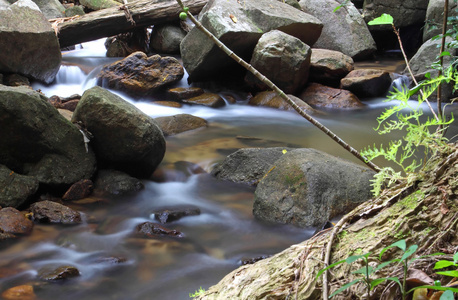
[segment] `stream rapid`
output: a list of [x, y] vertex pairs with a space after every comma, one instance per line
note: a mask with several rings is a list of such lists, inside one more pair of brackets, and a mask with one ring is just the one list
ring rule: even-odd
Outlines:
[[[38, 299], [189, 299], [189, 293], [215, 284], [231, 271], [241, 265], [242, 260], [271, 255], [310, 237], [317, 228], [298, 228], [286, 225], [269, 225], [258, 222], [251, 216], [255, 188], [217, 180], [205, 172], [193, 172], [197, 166], [208, 172], [216, 162], [242, 147], [311, 147], [356, 162], [352, 156], [296, 113], [247, 105], [248, 95], [237, 91], [214, 90], [230, 93], [237, 99], [237, 103], [216, 109], [185, 105], [181, 108], [173, 108], [156, 105], [148, 99], [133, 100], [124, 94], [113, 91], [152, 117], [167, 116], [182, 113], [187, 113], [206, 119], [209, 124], [208, 128], [187, 132], [167, 138], [167, 152], [159, 168], [165, 179], [160, 182], [144, 180], [144, 189], [136, 194], [102, 199], [94, 197], [72, 202], [69, 206], [83, 213], [85, 222], [77, 227], [35, 224], [32, 234], [0, 248], [0, 284], [2, 291], [20, 284], [32, 284]], [[63, 53], [63, 64], [54, 83], [48, 86], [34, 82], [33, 89], [39, 89], [47, 96], [57, 95], [63, 97], [81, 93], [96, 84], [95, 76], [102, 66], [118, 59], [106, 58], [103, 40], [83, 44], [83, 48]], [[366, 108], [354, 110], [327, 111], [319, 120], [356, 149], [375, 144], [388, 144], [387, 137], [378, 135], [373, 129], [377, 125], [376, 118], [390, 104], [380, 99], [365, 99]], [[135, 226], [146, 221], [154, 221], [152, 211], [158, 208], [180, 206], [197, 206], [201, 211], [200, 215], [186, 217], [164, 226], [183, 232], [184, 238], [143, 239], [132, 235]], [[41, 281], [36, 277], [43, 269], [68, 264], [79, 269], [81, 275], [58, 283]], [[456, 124], [447, 132], [450, 137], [458, 132]], [[187, 86], [186, 76], [177, 86]], [[456, 105], [447, 109], [457, 110]]]

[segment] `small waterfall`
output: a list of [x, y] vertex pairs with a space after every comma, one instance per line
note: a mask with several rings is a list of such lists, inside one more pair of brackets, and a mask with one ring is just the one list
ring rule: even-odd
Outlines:
[[394, 78], [392, 82], [390, 87], [389, 92], [394, 92], [395, 90], [402, 91], [407, 89], [410, 88], [411, 81], [409, 77], [408, 76], [395, 73], [394, 74]]
[[80, 84], [84, 82], [87, 76], [81, 69], [80, 67], [72, 65], [62, 65], [59, 71], [56, 76], [56, 84]]

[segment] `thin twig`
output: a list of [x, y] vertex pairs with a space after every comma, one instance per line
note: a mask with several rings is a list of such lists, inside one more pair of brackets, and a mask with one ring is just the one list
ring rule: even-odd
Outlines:
[[[443, 57], [442, 53], [443, 53], [445, 49], [445, 45], [446, 37], [445, 35], [447, 30], [448, 8], [448, 0], [444, 0], [444, 13], [443, 18], [442, 37], [441, 44], [439, 61], [440, 67], [439, 66], [438, 76], [442, 76], [443, 61]], [[443, 119], [443, 113], [441, 103], [441, 94], [442, 96], [441, 88], [441, 84], [439, 84], [437, 91], [437, 108], [438, 114], [441, 119]], [[443, 126], [439, 124], [438, 131], [442, 129]]]
[[123, 0], [124, 5], [119, 8], [123, 10], [124, 10], [125, 15], [127, 20], [134, 26], [136, 25], [135, 21], [134, 21], [131, 13], [128, 7], [128, 3], [127, 0]]
[[[316, 127], [322, 131], [341, 146], [372, 169], [377, 172], [382, 169], [363, 156], [355, 149], [318, 121], [302, 109], [271, 81], [237, 55], [220, 41], [209, 31], [187, 10], [187, 15], [194, 24], [199, 29], [213, 41], [219, 48], [240, 65], [249, 71], [270, 88], [273, 90], [297, 112]], [[184, 6], [181, 0], [176, 0], [184, 12]]]

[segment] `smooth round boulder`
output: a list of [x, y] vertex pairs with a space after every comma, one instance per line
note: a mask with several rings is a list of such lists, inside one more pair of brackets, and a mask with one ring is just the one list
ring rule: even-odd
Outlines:
[[155, 121], [133, 105], [105, 89], [96, 86], [84, 92], [72, 117], [72, 122], [80, 122], [93, 136], [91, 142], [98, 160], [102, 166], [119, 170], [127, 173], [135, 177], [147, 177], [151, 175], [164, 157], [166, 145], [163, 133]]
[[310, 66], [310, 72], [309, 81], [318, 83], [333, 87], [338, 87], [341, 79], [354, 69], [354, 61], [350, 56], [346, 55], [341, 52], [333, 50], [313, 48], [312, 51]]
[[341, 78], [341, 83], [340, 88], [351, 91], [355, 95], [360, 98], [376, 97], [380, 97], [385, 96], [389, 89], [391, 85], [392, 80], [389, 72], [383, 70], [371, 69], [360, 69], [356, 70], [353, 70], [342, 79]]
[[3, 188], [0, 189], [0, 206], [5, 207], [13, 207], [17, 208], [24, 204], [28, 200], [33, 196], [38, 189], [39, 183], [37, 179], [31, 176], [22, 175], [15, 172], [3, 165], [0, 165], [0, 184]]
[[188, 114], [180, 114], [176, 115], [154, 118], [162, 130], [165, 136], [169, 136], [196, 129], [206, 127], [208, 126], [208, 122], [204, 119]]
[[312, 83], [301, 93], [300, 98], [305, 102], [313, 107], [329, 108], [334, 109], [343, 109], [360, 108], [365, 105], [358, 99], [356, 95], [347, 90], [331, 88], [317, 83]]
[[363, 166], [355, 164], [314, 149], [303, 148], [289, 151], [283, 155], [275, 162], [273, 167], [260, 182], [256, 188], [253, 214], [257, 219], [271, 223], [291, 224], [301, 227], [318, 226], [339, 215], [344, 214], [363, 202], [372, 197], [370, 181], [373, 177], [375, 172]]

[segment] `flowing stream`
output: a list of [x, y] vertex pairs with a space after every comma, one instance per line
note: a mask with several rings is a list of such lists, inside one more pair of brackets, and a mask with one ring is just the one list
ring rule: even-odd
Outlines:
[[[206, 173], [194, 174], [195, 165], [209, 172], [212, 165], [237, 149], [244, 147], [307, 147], [314, 148], [357, 162], [352, 156], [314, 127], [295, 113], [246, 105], [247, 94], [227, 90], [237, 98], [237, 103], [218, 109], [186, 105], [179, 109], [155, 105], [146, 99], [135, 101], [123, 94], [117, 93], [152, 117], [187, 113], [204, 118], [209, 122], [209, 127], [168, 137], [166, 155], [160, 167], [164, 179], [160, 182], [144, 180], [145, 189], [135, 195], [102, 199], [93, 197], [73, 202], [70, 206], [84, 213], [85, 221], [82, 225], [68, 227], [36, 224], [32, 234], [11, 243], [0, 249], [0, 279], [1, 291], [20, 284], [32, 284], [38, 299], [189, 299], [189, 294], [201, 287], [206, 288], [216, 283], [226, 274], [239, 266], [242, 260], [276, 253], [311, 236], [316, 228], [299, 229], [291, 226], [267, 225], [256, 221], [251, 214], [255, 188], [216, 180]], [[33, 89], [41, 89], [47, 96], [80, 94], [95, 84], [95, 76], [102, 65], [116, 60], [106, 57], [102, 40], [84, 44], [84, 48], [64, 53], [64, 63], [54, 84], [47, 86], [34, 82]], [[372, 144], [387, 143], [387, 138], [374, 132], [376, 117], [389, 105], [380, 99], [365, 100], [367, 107], [357, 110], [329, 111], [318, 119], [358, 150]], [[135, 226], [146, 221], [153, 221], [152, 211], [158, 208], [179, 205], [195, 206], [201, 209], [201, 215], [184, 218], [164, 226], [183, 232], [186, 237], [179, 239], [170, 238], [142, 239], [131, 235]], [[81, 276], [57, 283], [40, 281], [37, 277], [44, 268], [68, 265], [78, 267]], [[452, 137], [458, 130], [455, 124], [447, 134]], [[178, 85], [187, 86], [185, 78]]]

